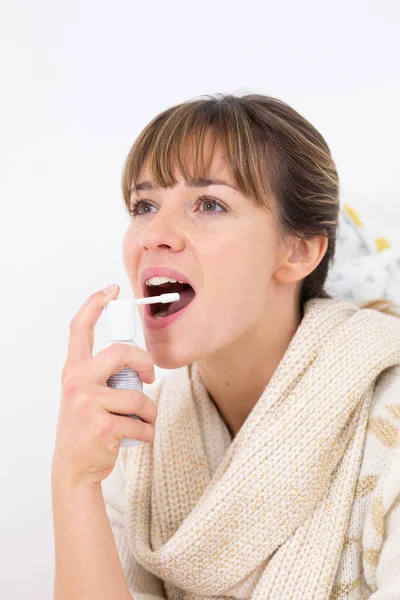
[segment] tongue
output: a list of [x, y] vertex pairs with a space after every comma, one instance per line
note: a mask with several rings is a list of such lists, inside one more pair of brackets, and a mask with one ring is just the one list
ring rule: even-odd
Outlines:
[[190, 287], [180, 292], [180, 299], [177, 301], [171, 303], [168, 307], [168, 316], [173, 314], [181, 310], [189, 304], [193, 299], [195, 295], [194, 289]]

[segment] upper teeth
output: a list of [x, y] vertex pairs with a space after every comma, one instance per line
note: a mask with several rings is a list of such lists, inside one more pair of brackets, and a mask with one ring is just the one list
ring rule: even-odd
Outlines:
[[151, 286], [157, 286], [168, 282], [175, 283], [177, 282], [182, 283], [186, 283], [181, 281], [164, 276], [157, 276], [149, 278], [145, 281], [146, 285]]

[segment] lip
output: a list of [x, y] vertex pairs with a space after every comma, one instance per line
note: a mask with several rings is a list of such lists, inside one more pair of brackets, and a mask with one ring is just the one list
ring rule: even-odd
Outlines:
[[140, 274], [140, 280], [143, 298], [148, 296], [145, 281], [150, 278], [156, 276], [160, 276], [164, 275], [169, 277], [183, 282], [188, 284], [192, 287], [196, 295], [196, 288], [194, 284], [186, 275], [175, 269], [160, 265], [159, 266], [147, 267], [142, 270]]

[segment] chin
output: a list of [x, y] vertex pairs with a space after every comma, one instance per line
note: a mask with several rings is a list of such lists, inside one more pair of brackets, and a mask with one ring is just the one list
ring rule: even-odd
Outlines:
[[172, 370], [177, 369], [190, 364], [193, 361], [182, 358], [165, 355], [156, 358], [153, 354], [154, 364], [161, 369]]
[[187, 345], [184, 348], [184, 344], [180, 344], [180, 348], [173, 344], [151, 344], [147, 348], [152, 356], [155, 365], [160, 368], [169, 370], [178, 369], [182, 367], [187, 366], [197, 361], [199, 361], [210, 355], [206, 350], [200, 353], [198, 348], [194, 350]]

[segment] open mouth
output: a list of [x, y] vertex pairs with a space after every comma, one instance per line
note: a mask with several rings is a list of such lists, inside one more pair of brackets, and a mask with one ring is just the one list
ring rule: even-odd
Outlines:
[[145, 285], [145, 296], [148, 297], [157, 296], [166, 293], [174, 293], [178, 292], [181, 298], [177, 301], [169, 303], [157, 303], [148, 305], [151, 317], [158, 319], [174, 314], [185, 308], [195, 297], [195, 290], [188, 284], [167, 282], [163, 284], [155, 286], [149, 286]]

